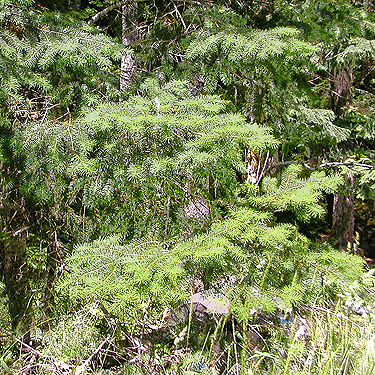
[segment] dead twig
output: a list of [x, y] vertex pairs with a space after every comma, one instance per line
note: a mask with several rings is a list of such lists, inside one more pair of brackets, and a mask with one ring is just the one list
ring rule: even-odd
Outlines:
[[18, 343], [24, 348], [28, 351], [39, 357], [47, 359], [47, 358], [51, 358], [53, 357], [47, 356], [33, 348], [29, 345], [25, 343], [21, 340], [16, 337], [12, 334], [1, 328], [0, 327], [0, 332], [9, 337], [10, 337]]
[[82, 363], [79, 367], [83, 370], [89, 365], [92, 360], [101, 350], [105, 344], [109, 342], [107, 338], [105, 338], [95, 350], [86, 360], [82, 362]]
[[111, 11], [112, 10], [119, 7], [123, 4], [123, 0], [122, 2], [115, 3], [110, 5], [97, 13], [91, 18], [88, 22], [90, 25], [94, 23], [101, 17], [105, 15]]

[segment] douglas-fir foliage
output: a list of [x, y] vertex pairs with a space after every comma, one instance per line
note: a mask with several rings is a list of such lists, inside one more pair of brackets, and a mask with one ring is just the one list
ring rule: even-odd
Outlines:
[[[364, 272], [363, 253], [373, 258], [374, 194], [374, 77], [375, 10], [371, 2], [346, 0], [218, 2], [203, 1], [64, 1], [0, 1], [0, 278], [0, 369], [6, 373], [82, 373], [264, 374], [372, 374], [374, 366], [373, 294], [375, 286], [372, 274]], [[132, 59], [132, 78], [124, 86], [121, 62], [126, 55]]]

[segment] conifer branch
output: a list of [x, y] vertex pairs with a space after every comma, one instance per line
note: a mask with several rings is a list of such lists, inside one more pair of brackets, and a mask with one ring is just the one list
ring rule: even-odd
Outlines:
[[118, 2], [113, 4], [112, 4], [104, 9], [95, 14], [88, 22], [90, 25], [94, 23], [101, 17], [108, 13], [112, 10], [119, 7], [124, 3], [122, 2]]
[[343, 166], [355, 168], [356, 167], [372, 169], [375, 169], [375, 166], [373, 165], [363, 163], [351, 162], [329, 162], [323, 163], [315, 167], [313, 167], [306, 163], [301, 161], [284, 161], [286, 162], [281, 162], [271, 165], [267, 168], [265, 170], [263, 173], [263, 177], [272, 169], [281, 167], [293, 164], [297, 164], [301, 165], [307, 169], [314, 171], [314, 170], [321, 169], [326, 167], [330, 167]]

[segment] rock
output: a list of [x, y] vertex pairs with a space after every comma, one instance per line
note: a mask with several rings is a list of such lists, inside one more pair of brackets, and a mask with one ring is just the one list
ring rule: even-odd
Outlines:
[[204, 200], [200, 198], [197, 198], [197, 199], [190, 201], [188, 205], [184, 207], [185, 216], [190, 219], [203, 220], [208, 219], [210, 214], [210, 209], [208, 203]]
[[193, 318], [197, 323], [206, 324], [210, 319], [214, 319], [218, 316], [228, 315], [229, 311], [230, 301], [226, 296], [211, 290], [204, 291], [193, 294], [190, 299], [170, 314], [167, 321], [168, 325], [174, 325], [185, 322], [189, 319], [190, 308], [192, 310]]
[[229, 313], [229, 309], [230, 303], [229, 299], [223, 295], [210, 293], [209, 291], [202, 291], [191, 296], [190, 300], [195, 306], [200, 305], [209, 313], [219, 315], [225, 315]]

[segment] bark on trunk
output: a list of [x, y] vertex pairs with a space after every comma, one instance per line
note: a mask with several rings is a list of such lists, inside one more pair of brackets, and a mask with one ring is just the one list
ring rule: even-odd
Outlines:
[[346, 68], [335, 68], [333, 71], [333, 78], [331, 96], [331, 107], [334, 112], [337, 116], [341, 116], [343, 112], [343, 109], [347, 104], [350, 99], [353, 85], [353, 74], [351, 66]]
[[54, 291], [55, 285], [57, 281], [57, 273], [58, 269], [62, 262], [61, 263], [62, 256], [61, 251], [61, 247], [60, 243], [58, 239], [57, 231], [52, 232], [52, 240], [50, 244], [47, 248], [46, 270], [46, 274], [44, 296], [44, 311], [48, 317], [53, 315], [54, 297]]
[[7, 305], [13, 332], [24, 334], [27, 341], [32, 321], [32, 297], [30, 293], [30, 271], [27, 262], [27, 231], [29, 223], [28, 219], [24, 206], [24, 201], [15, 194], [11, 197], [9, 191], [5, 188], [7, 180], [10, 174], [10, 170], [4, 163], [0, 163], [0, 271], [0, 280], [5, 286], [4, 294], [8, 299]]
[[[124, 46], [129, 47], [134, 44], [137, 39], [137, 31], [135, 22], [136, 18], [137, 10], [137, 3], [128, 0], [123, 3], [122, 8], [122, 42]], [[122, 56], [121, 63], [120, 86], [120, 91], [123, 92], [129, 88], [133, 80], [134, 76], [136, 72], [136, 63], [134, 57], [130, 53], [126, 53]]]
[[[354, 237], [354, 195], [349, 193], [345, 195], [335, 195], [333, 204], [332, 227], [332, 235], [336, 240], [338, 245], [341, 250], [349, 249], [349, 251], [353, 251]], [[354, 185], [354, 180], [353, 176], [346, 176], [347, 185], [350, 190]]]
[[30, 286], [29, 288], [28, 268], [26, 260], [26, 239], [24, 235], [20, 234], [15, 236], [11, 235], [3, 240], [3, 280], [5, 287], [5, 292], [8, 298], [8, 309], [11, 320], [12, 328], [13, 332], [17, 331], [23, 334], [28, 332], [31, 324], [31, 300], [29, 292]]

